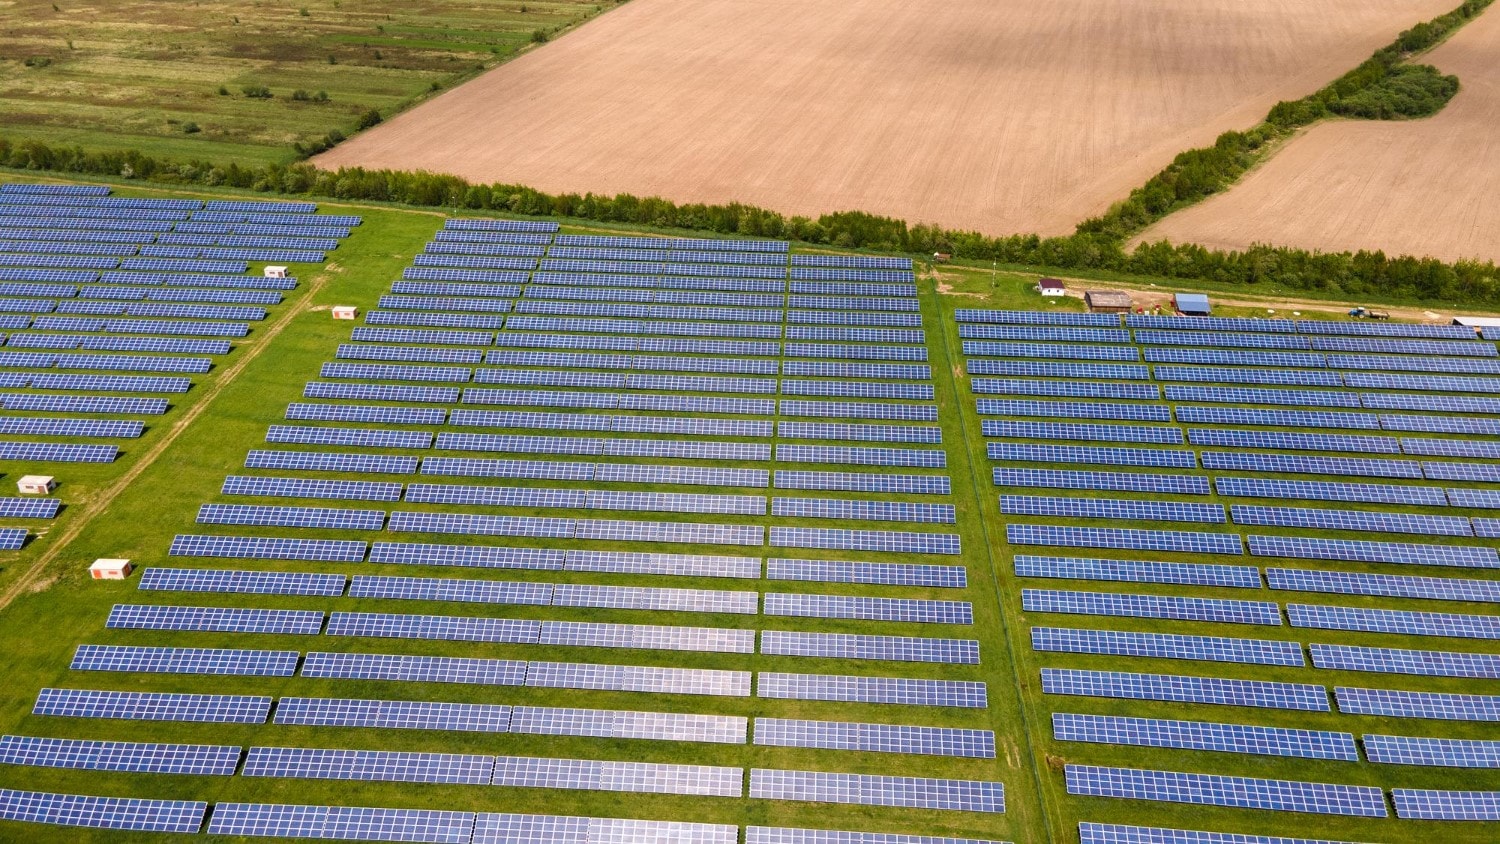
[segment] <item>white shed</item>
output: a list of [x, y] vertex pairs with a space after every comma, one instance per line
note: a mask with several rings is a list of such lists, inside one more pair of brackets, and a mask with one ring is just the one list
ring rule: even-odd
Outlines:
[[50, 494], [56, 485], [54, 476], [26, 475], [19, 479], [17, 485], [19, 494], [42, 495]]
[[96, 560], [89, 568], [90, 575], [94, 579], [123, 580], [127, 578], [131, 572], [132, 566], [128, 559], [101, 558]]
[[355, 306], [337, 305], [332, 307], [332, 317], [337, 320], [354, 320], [357, 316], [357, 309]]
[[289, 274], [287, 266], [266, 266], [264, 269], [264, 277], [271, 278], [287, 278]]

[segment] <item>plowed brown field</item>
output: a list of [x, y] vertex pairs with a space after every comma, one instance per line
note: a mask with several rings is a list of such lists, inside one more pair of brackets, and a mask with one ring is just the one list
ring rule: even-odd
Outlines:
[[854, 209], [994, 233], [1025, 231], [1060, 233], [1126, 195], [1183, 149], [1208, 143], [1221, 131], [1254, 125], [1275, 101], [1309, 93], [1354, 65], [1402, 29], [1446, 10], [1454, 0], [1000, 0], [635, 0], [586, 26], [341, 145], [317, 160], [321, 166], [357, 165], [454, 173], [473, 180], [518, 182], [551, 192], [622, 192], [704, 202], [741, 201], [800, 215]]
[[1269, 243], [1327, 250], [1383, 249], [1387, 254], [1429, 255], [1447, 260], [1475, 257], [1500, 262], [1500, 46], [1500, 14], [1490, 10], [1423, 59], [1460, 78], [1462, 89], [1446, 108], [1433, 118], [1410, 122], [1332, 122], [1318, 125], [1294, 140], [1228, 192], [1165, 219], [1145, 233], [1144, 237], [1230, 248]]

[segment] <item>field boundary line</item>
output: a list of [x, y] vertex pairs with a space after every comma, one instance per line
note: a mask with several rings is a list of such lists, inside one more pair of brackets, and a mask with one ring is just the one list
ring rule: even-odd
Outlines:
[[941, 296], [934, 287], [928, 295], [937, 308], [938, 328], [943, 339], [944, 366], [949, 377], [965, 453], [971, 487], [974, 494], [991, 577], [991, 588], [996, 598], [1002, 637], [1005, 643], [1021, 721], [1024, 750], [1030, 760], [1029, 765], [1038, 802], [1041, 823], [1046, 832], [1046, 842], [1055, 842], [1044, 784], [1037, 764], [1038, 760], [1032, 733], [1032, 721], [1019, 668], [1003, 593], [1000, 588], [1000, 576], [994, 553], [994, 545], [984, 507], [984, 488], [980, 485], [972, 442], [964, 412], [964, 396], [960, 390], [954, 367], [959, 358], [955, 358], [944, 315]]
[[58, 534], [48, 534], [57, 538], [51, 547], [40, 555], [0, 596], [0, 611], [4, 610], [18, 597], [30, 588], [47, 568], [89, 524], [119, 496], [129, 485], [149, 468], [204, 411], [223, 390], [233, 383], [248, 365], [260, 356], [295, 317], [310, 310], [316, 295], [326, 285], [329, 274], [326, 268], [313, 278], [300, 302], [285, 312], [280, 320], [266, 330], [259, 343], [225, 370], [222, 377], [206, 390], [207, 394], [169, 427], [163, 438], [145, 452], [136, 464], [106, 488], [96, 500], [82, 507], [84, 511], [71, 525]]

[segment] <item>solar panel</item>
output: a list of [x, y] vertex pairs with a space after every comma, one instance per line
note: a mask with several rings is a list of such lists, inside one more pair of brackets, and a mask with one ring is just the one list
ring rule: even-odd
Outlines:
[[1398, 817], [1405, 819], [1484, 821], [1500, 820], [1500, 791], [1451, 791], [1393, 788], [1392, 796]]
[[26, 766], [141, 773], [188, 774], [211, 776], [233, 776], [242, 748], [235, 746], [96, 741], [7, 735], [0, 738], [0, 763]]
[[776, 488], [783, 489], [833, 490], [881, 493], [893, 493], [947, 495], [951, 493], [951, 481], [947, 476], [931, 475], [896, 475], [881, 473], [850, 473], [777, 470], [774, 475]]
[[[1023, 395], [1118, 399], [1140, 401], [1155, 401], [1160, 399], [1160, 388], [1153, 384], [1118, 383], [1083, 381], [1056, 381], [1014, 378], [999, 379], [976, 377], [970, 383], [971, 392], [978, 394]], [[993, 368], [985, 365], [986, 361], [971, 361], [971, 373], [978, 375], [980, 371]]]
[[1053, 734], [1056, 740], [1135, 746], [1169, 748], [1356, 762], [1360, 761], [1353, 734], [1348, 733], [1221, 723], [1100, 715], [1052, 713]]
[[1144, 674], [1107, 671], [1044, 668], [1040, 671], [1044, 693], [1122, 699], [1164, 701], [1325, 712], [1331, 710], [1326, 689], [1319, 685], [1163, 674]]
[[494, 757], [462, 754], [276, 747], [249, 747], [241, 776], [252, 777], [350, 780], [366, 781], [489, 785], [494, 767]]
[[754, 744], [760, 746], [795, 747], [873, 752], [949, 756], [967, 758], [995, 758], [994, 732], [984, 730], [828, 721], [816, 721], [757, 717], [754, 723]]
[[746, 826], [746, 844], [1005, 844], [997, 841], [965, 838], [940, 837], [891, 833], [865, 832], [777, 827]]
[[959, 323], [959, 337], [965, 339], [1015, 340], [1072, 343], [1079, 342], [1094, 342], [1120, 344], [1132, 343], [1129, 331], [1116, 328], [1055, 327], [1045, 326], [1020, 326], [993, 324]]
[[757, 697], [772, 699], [808, 700], [970, 708], [987, 708], [986, 686], [983, 682], [838, 675], [761, 672], [757, 678]]
[[1360, 458], [1204, 451], [1200, 454], [1203, 468], [1211, 470], [1254, 471], [1300, 474], [1320, 474], [1421, 479], [1423, 467], [1414, 461]]
[[1261, 588], [1259, 569], [1252, 566], [1240, 566], [1056, 557], [1017, 554], [1014, 559], [1015, 574], [1021, 577], [1043, 577], [1067, 579], [1251, 588]]
[[527, 687], [600, 690], [665, 694], [683, 694], [740, 697], [750, 696], [751, 672], [581, 663], [532, 662], [526, 666], [525, 683]]
[[992, 470], [993, 483], [998, 486], [1149, 492], [1205, 495], [1209, 493], [1209, 483], [1206, 477], [1179, 474], [1173, 475], [1127, 472], [1105, 472], [1078, 470], [1024, 469], [997, 467]]
[[1374, 532], [1387, 532], [1453, 536], [1475, 536], [1467, 518], [1463, 517], [1292, 507], [1269, 507], [1231, 504], [1231, 515], [1237, 524]]
[[987, 437], [1005, 437], [1021, 439], [1049, 439], [1166, 444], [1182, 444], [1184, 440], [1181, 428], [1144, 425], [1106, 425], [1102, 424], [1041, 422], [985, 419], [981, 421], [983, 435]]
[[1109, 528], [1090, 528], [1063, 526], [1018, 524], [1006, 524], [1007, 542], [1017, 545], [1053, 545], [1075, 547], [1109, 548], [1241, 555], [1243, 551], [1239, 534]]
[[965, 365], [970, 375], [1023, 376], [1057, 379], [1100, 379], [1149, 380], [1150, 374], [1147, 366], [1131, 364], [1103, 364], [1059, 363], [1031, 360], [1007, 360], [969, 359]]
[[317, 635], [322, 631], [323, 613], [319, 611], [208, 607], [194, 607], [116, 604], [111, 610], [105, 627], [112, 629], [183, 630], [199, 631]]
[[240, 495], [372, 501], [400, 501], [402, 487], [400, 483], [364, 481], [329, 481], [290, 477], [227, 476], [220, 491], [226, 495]]
[[385, 510], [358, 510], [335, 508], [227, 504], [205, 504], [200, 506], [196, 520], [200, 524], [257, 525], [353, 530], [379, 530], [384, 526]]
[[1120, 323], [1119, 315], [1111, 314], [967, 309], [955, 309], [954, 318], [959, 324], [967, 322], [1030, 325], [1062, 325], [1118, 328]]
[[1493, 547], [1407, 544], [1353, 540], [1339, 540], [1298, 537], [1250, 535], [1248, 539], [1251, 555], [1261, 556], [1377, 562], [1420, 565], [1438, 565], [1477, 568], [1500, 568], [1500, 558]]
[[765, 577], [770, 580], [788, 580], [961, 588], [967, 586], [967, 572], [963, 566], [946, 566], [910, 564], [832, 561], [772, 558], [767, 561]]
[[750, 795], [753, 799], [783, 800], [998, 813], [1004, 811], [1004, 789], [1001, 783], [996, 782], [830, 773], [756, 768], [751, 770]]
[[205, 535], [179, 535], [174, 538], [168, 553], [173, 556], [226, 557], [256, 559], [283, 559], [356, 562], [363, 561], [366, 548], [366, 542], [350, 540], [317, 540]]
[[770, 544], [776, 547], [819, 548], [860, 551], [880, 551], [898, 553], [941, 554], [960, 554], [960, 538], [953, 534], [917, 533], [894, 531], [878, 531], [810, 528], [774, 527], [770, 528]]
[[1237, 407], [1206, 407], [1186, 405], [1179, 405], [1176, 409], [1178, 422], [1191, 423], [1257, 425], [1283, 427], [1374, 429], [1381, 427], [1379, 419], [1375, 414], [1365, 413], [1243, 408]]
[[1388, 453], [1400, 453], [1401, 446], [1395, 437], [1336, 435], [1304, 433], [1193, 428], [1188, 430], [1189, 440], [1193, 445], [1267, 449]]
[[247, 453], [245, 467], [253, 469], [271, 469], [363, 473], [410, 474], [417, 471], [419, 458], [392, 455], [258, 450], [252, 450]]
[[1225, 521], [1223, 505], [1165, 501], [1014, 495], [1001, 495], [1000, 500], [1001, 512], [1007, 514], [1083, 518], [1122, 519], [1221, 523]]
[[1348, 714], [1484, 722], [1500, 720], [1500, 696], [1467, 694], [1456, 694], [1342, 687], [1336, 687], [1334, 691], [1340, 713]]
[[330, 679], [382, 680], [504, 686], [518, 686], [524, 683], [527, 672], [527, 663], [513, 660], [355, 653], [337, 653], [309, 652], [301, 676]]
[[537, 844], [544, 841], [559, 844], [589, 844], [593, 842], [660, 842], [669, 841], [673, 844], [738, 844], [738, 828], [733, 826], [674, 821], [652, 821], [628, 819], [480, 813], [476, 817], [473, 844]]
[[775, 448], [775, 460], [782, 462], [791, 462], [936, 468], [945, 468], [947, 464], [946, 452], [940, 450], [847, 446], [817, 446], [778, 444]]
[[1274, 602], [1249, 601], [1172, 596], [1029, 589], [1022, 589], [1023, 608], [1028, 611], [1107, 616], [1139, 617], [1277, 626], [1281, 625], [1280, 606]]
[[1396, 736], [1366, 734], [1363, 739], [1369, 761], [1377, 763], [1466, 768], [1500, 768], [1500, 741]]
[[1481, 602], [1500, 602], [1500, 582], [1474, 579], [1424, 577], [1310, 570], [1267, 568], [1267, 580], [1273, 589], [1358, 595], [1370, 595], [1438, 600]]
[[793, 518], [829, 518], [847, 520], [865, 520], [952, 524], [956, 522], [955, 505], [943, 504], [928, 504], [908, 502], [828, 499], [776, 498], [772, 502], [772, 516]]
[[196, 833], [201, 829], [208, 805], [201, 801], [188, 801], [105, 797], [3, 789], [0, 793], [0, 818], [12, 821], [40, 823], [64, 826], [158, 832]]
[[462, 580], [426, 577], [397, 577], [356, 575], [350, 585], [349, 596], [355, 598], [376, 598], [523, 605], [528, 604], [546, 606], [552, 601], [553, 584], [476, 580]]
[[1137, 362], [1141, 360], [1141, 353], [1134, 346], [1116, 345], [1083, 345], [1046, 343], [970, 340], [963, 340], [962, 353], [967, 356], [1015, 357], [1066, 360]]
[[1324, 354], [1307, 352], [1288, 352], [1248, 351], [1240, 349], [1212, 349], [1147, 347], [1143, 359], [1151, 363], [1211, 365], [1216, 366], [1249, 366], [1283, 368], [1320, 368], [1327, 365]]
[[[1279, 498], [1436, 506], [1445, 506], [1454, 494], [1469, 491], [1447, 490], [1447, 496], [1442, 488], [1404, 485], [1360, 484], [1233, 477], [1218, 477], [1213, 480], [1220, 496], [1259, 498]], [[1473, 506], [1458, 503], [1455, 499], [1455, 506]]]
[[979, 415], [1026, 416], [1060, 418], [1108, 419], [1153, 422], [1171, 422], [1169, 407], [1158, 405], [1112, 403], [1063, 402], [1001, 399], [979, 399], [976, 404]]
[[1449, 677], [1500, 678], [1500, 655], [1468, 652], [1450, 652], [1364, 647], [1316, 643], [1310, 645], [1313, 663], [1316, 667], [1329, 669]]
[[1263, 640], [1105, 630], [1033, 627], [1031, 631], [1032, 650], [1069, 653], [1081, 653], [1269, 665], [1302, 666], [1306, 663], [1299, 643], [1279, 640]]
[[1137, 769], [1074, 765], [1064, 768], [1069, 794], [1231, 807], [1365, 817], [1384, 817], [1388, 814], [1382, 789], [1372, 787]]
[[1196, 831], [1081, 822], [1079, 826], [1080, 844], [1350, 844], [1343, 842], [1246, 834]]
[[40, 691], [33, 711], [35, 715], [133, 720], [264, 724], [271, 707], [272, 698], [260, 696], [127, 692], [45, 688]]
[[1210, 383], [1240, 383], [1295, 386], [1343, 387], [1343, 382], [1339, 373], [1326, 370], [1281, 369], [1252, 369], [1229, 367], [1158, 365], [1153, 368], [1157, 379], [1163, 381], [1184, 381]]
[[959, 664], [978, 664], [978, 641], [850, 634], [840, 634], [766, 630], [761, 632], [761, 654], [773, 655], [804, 656], [827, 658], [862, 659], [907, 662], [929, 662]]
[[329, 617], [327, 635], [365, 637], [536, 644], [540, 622], [520, 619], [350, 612], [332, 612]]
[[300, 656], [298, 651], [283, 651], [89, 645], [78, 646], [70, 666], [71, 670], [114, 671], [152, 673], [264, 676], [293, 676]]
[[416, 842], [433, 842], [437, 844], [468, 844], [476, 815], [471, 812], [277, 804], [219, 802], [215, 805], [208, 829], [209, 834], [225, 835]]
[[1309, 338], [1301, 336], [1271, 333], [1244, 333], [1240, 334], [1214, 331], [1166, 330], [1140, 329], [1135, 332], [1135, 343], [1158, 345], [1216, 346], [1246, 348], [1307, 350], [1313, 347]]
[[770, 616], [784, 616], [930, 623], [973, 624], [972, 606], [969, 602], [900, 598], [886, 598], [807, 594], [766, 593], [764, 614]]
[[512, 708], [507, 705], [473, 704], [408, 701], [283, 697], [278, 700], [274, 721], [277, 725], [324, 726], [499, 733], [507, 732]]
[[510, 732], [554, 736], [588, 736], [606, 738], [639, 739], [729, 744], [744, 744], [749, 726], [745, 717], [634, 711], [577, 709], [518, 706], [512, 708]]
[[649, 625], [542, 621], [536, 643], [545, 645], [736, 653], [754, 653], [754, 631], [741, 629], [690, 627], [676, 627]]
[[743, 797], [743, 768], [576, 759], [501, 756], [495, 760], [493, 784], [503, 786], [728, 797]]
[[335, 597], [343, 594], [346, 578], [341, 574], [320, 574], [296, 572], [272, 572], [214, 569], [181, 569], [152, 566], [143, 571], [138, 588], [142, 590], [300, 595]]
[[1491, 616], [1316, 605], [1287, 604], [1287, 613], [1292, 627], [1394, 633], [1409, 635], [1438, 636], [1455, 638], [1500, 639], [1500, 616]]
[[825, 402], [794, 400], [780, 400], [779, 405], [780, 414], [784, 416], [811, 416], [826, 419], [842, 418], [895, 420], [919, 422], [937, 422], [937, 407], [933, 405], [882, 404], [847, 402]]

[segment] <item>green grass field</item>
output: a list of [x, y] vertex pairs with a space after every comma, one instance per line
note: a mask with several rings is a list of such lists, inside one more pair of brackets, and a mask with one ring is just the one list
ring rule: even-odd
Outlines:
[[[387, 117], [420, 98], [515, 56], [533, 44], [534, 32], [552, 36], [612, 6], [615, 0], [509, 0], [501, 5], [445, 0], [414, 5], [384, 1], [343, 4], [340, 0], [235, 4], [213, 0], [184, 4], [84, 4], [46, 0], [18, 0], [5, 8], [6, 24], [0, 31], [0, 106], [8, 138], [96, 149], [133, 149], [167, 158], [264, 163], [291, 160], [295, 144], [311, 144], [333, 131], [352, 135], [361, 116], [374, 108]], [[264, 86], [271, 98], [248, 97], [245, 89]]]
[[[340, 532], [267, 528], [216, 530], [193, 524], [199, 503], [232, 500], [217, 492], [225, 475], [234, 473], [349, 332], [350, 324], [331, 321], [325, 309], [337, 303], [371, 308], [442, 222], [437, 215], [394, 208], [322, 204], [324, 213], [359, 213], [365, 220], [321, 272], [306, 271], [303, 286], [226, 359], [221, 375], [246, 358], [233, 379], [205, 379], [162, 421], [165, 427], [192, 408], [202, 413], [101, 512], [82, 525], [78, 520], [166, 429], [153, 430], [120, 464], [84, 469], [73, 463], [50, 468], [69, 507], [49, 531], [82, 528], [64, 547], [45, 534], [0, 562], [0, 590], [31, 572], [33, 583], [0, 613], [0, 634], [8, 643], [0, 733], [149, 741], [414, 750], [613, 759], [998, 780], [1007, 786], [1005, 815], [584, 791], [97, 773], [0, 766], [0, 787], [125, 796], [570, 814], [898, 832], [1029, 842], [1076, 842], [1076, 824], [1088, 820], [1368, 842], [1418, 842], [1439, 833], [1454, 842], [1494, 842], [1492, 826], [1334, 817], [1070, 797], [1063, 790], [1062, 765], [1084, 763], [1381, 786], [1500, 789], [1497, 773], [1054, 742], [1048, 720], [1054, 711], [1131, 715], [1404, 735], [1495, 738], [1491, 725], [1044, 696], [1037, 680], [1040, 667], [1080, 667], [1440, 691], [1495, 692], [1492, 682], [1036, 653], [1030, 649], [1030, 626], [1094, 627], [1454, 650], [1494, 651], [1484, 644], [1431, 638], [1023, 613], [1009, 548], [953, 317], [955, 307], [1038, 308], [1027, 274], [973, 269], [942, 296], [931, 279], [918, 284], [958, 525], [933, 528], [961, 535], [970, 586], [964, 592], [792, 582], [591, 575], [552, 571], [394, 568], [388, 566], [167, 559], [174, 534], [216, 532], [334, 539]], [[995, 730], [998, 758], [979, 760], [725, 745], [388, 730], [205, 725], [52, 718], [29, 715], [38, 689], [48, 687], [461, 701], [939, 725]], [[989, 684], [989, 709], [971, 710], [622, 693], [324, 680], [81, 673], [66, 668], [79, 643], [331, 650], [981, 680]], [[447, 642], [105, 630], [104, 619], [115, 602], [354, 610], [977, 638], [983, 663], [975, 666], [852, 662], [767, 656], [580, 649]], [[974, 602], [973, 628], [783, 618], [388, 601], [137, 592], [135, 583], [89, 582], [84, 569], [93, 558], [118, 556], [153, 565], [391, 574], [958, 599]], [[1371, 606], [1411, 606], [1389, 600], [1115, 583], [1053, 581], [1024, 586]], [[622, 550], [950, 563], [956, 560], [810, 551], [609, 543]], [[0, 823], [0, 840], [51, 842], [162, 840], [153, 836]], [[1019, 549], [1024, 553], [1252, 564], [1255, 560], [1066, 549]], [[663, 520], [764, 524], [767, 517], [660, 515]], [[1494, 613], [1494, 606], [1417, 601], [1436, 612]], [[369, 540], [461, 542], [461, 537], [384, 533]], [[542, 539], [478, 540], [483, 543], [562, 548], [570, 543]], [[1493, 544], [1493, 540], [1374, 537], [1383, 540]], [[1400, 573], [1399, 566], [1302, 565]], [[7, 481], [38, 466], [0, 465]], [[1371, 507], [1361, 509], [1442, 513], [1444, 508]], [[1195, 530], [1193, 525], [1141, 523], [1129, 527]], [[223, 388], [200, 407], [190, 402], [212, 387]], [[843, 526], [776, 518], [775, 525]], [[870, 523], [859, 528], [912, 529], [899, 524]], [[476, 506], [435, 508], [472, 513]], [[557, 485], [506, 480], [505, 485]]]

